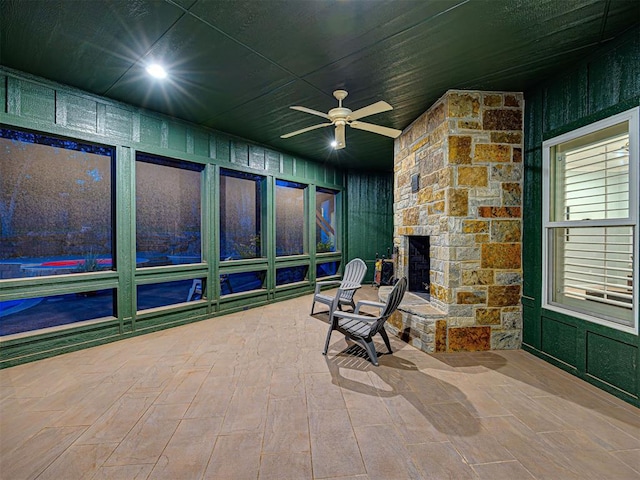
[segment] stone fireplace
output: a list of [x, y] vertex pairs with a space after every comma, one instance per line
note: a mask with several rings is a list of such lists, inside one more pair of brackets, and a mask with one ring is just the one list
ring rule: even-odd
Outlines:
[[521, 259], [522, 153], [522, 125], [523, 99], [521, 93], [462, 91], [450, 90], [406, 130], [395, 142], [394, 244], [397, 254], [397, 275], [419, 282], [414, 262], [417, 245], [427, 239], [429, 297], [422, 299], [409, 295], [408, 300], [389, 322], [395, 333], [426, 352], [474, 351], [518, 348], [521, 342], [522, 312], [520, 301], [522, 281]]

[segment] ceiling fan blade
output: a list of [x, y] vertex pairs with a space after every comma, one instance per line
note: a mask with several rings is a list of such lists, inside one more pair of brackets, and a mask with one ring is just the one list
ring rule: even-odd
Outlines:
[[400, 130], [373, 124], [364, 122], [355, 122], [351, 122], [350, 125], [353, 129], [354, 128], [367, 131], [378, 134], [384, 135], [392, 138], [396, 138], [402, 134], [402, 131]]
[[380, 101], [365, 107], [364, 107], [351, 113], [348, 118], [353, 121], [357, 120], [357, 119], [391, 110], [394, 108], [391, 105], [384, 101]]
[[300, 134], [319, 128], [334, 125], [331, 123], [322, 123], [324, 124], [319, 124], [309, 127], [304, 128], [287, 134], [281, 135], [280, 138], [289, 138], [296, 135]]
[[336, 144], [335, 149], [341, 149], [346, 147], [345, 130], [345, 124], [341, 122], [336, 124], [335, 135], [335, 140]]
[[330, 120], [331, 119], [328, 114], [301, 106], [290, 106], [291, 109], [296, 110], [307, 113], [319, 116]]

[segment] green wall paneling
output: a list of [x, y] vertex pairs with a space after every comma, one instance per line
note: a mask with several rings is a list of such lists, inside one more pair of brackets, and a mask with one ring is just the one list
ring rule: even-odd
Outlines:
[[264, 291], [257, 292], [250, 292], [226, 295], [221, 297], [219, 303], [219, 312], [225, 314], [257, 307], [268, 304], [272, 299], [265, 289]]
[[536, 349], [540, 349], [541, 335], [541, 325], [540, 316], [539, 299], [534, 299], [523, 296], [521, 301], [523, 308], [523, 343], [527, 344]]
[[20, 79], [10, 76], [8, 80], [7, 98], [7, 113], [22, 117], [38, 125], [44, 124], [46, 125], [55, 123], [56, 93], [54, 89], [40, 84]]
[[175, 305], [159, 308], [141, 311], [136, 314], [134, 331], [138, 334], [146, 332], [160, 330], [205, 319], [212, 315], [208, 310], [206, 301], [198, 301], [187, 304]]
[[168, 125], [167, 132], [167, 145], [170, 150], [174, 150], [184, 152], [188, 152], [187, 148], [189, 135], [188, 136], [188, 131], [187, 126], [180, 123], [174, 122]]
[[631, 30], [615, 44], [612, 48], [604, 50], [589, 63], [589, 86], [588, 99], [590, 112], [595, 112], [604, 108], [617, 105], [640, 94], [640, 38], [640, 34], [637, 28]]
[[277, 152], [270, 150], [266, 150], [265, 157], [265, 170], [270, 173], [280, 173], [281, 169], [281, 155]]
[[125, 140], [133, 138], [133, 116], [130, 110], [117, 106], [107, 104], [105, 108], [105, 120], [104, 135], [108, 138], [115, 140]]
[[294, 284], [290, 284], [277, 287], [274, 294], [274, 300], [279, 301], [299, 297], [299, 296], [309, 294], [313, 292], [313, 288], [309, 282], [302, 282]]
[[572, 72], [559, 77], [545, 88], [544, 103], [544, 131], [551, 131], [577, 120], [587, 115], [587, 101], [588, 75], [586, 69], [581, 69], [576, 72]]
[[375, 257], [376, 253], [387, 255], [387, 249], [393, 247], [393, 174], [372, 174], [349, 172], [347, 179], [346, 192], [346, 219], [345, 227], [347, 231], [345, 237], [347, 241], [345, 263], [354, 258], [362, 258], [367, 265], [367, 273], [364, 281], [369, 282], [373, 280]]
[[523, 348], [635, 405], [639, 405], [638, 398], [640, 386], [640, 338], [636, 335], [541, 308], [542, 270], [542, 141], [640, 105], [640, 27], [636, 27], [617, 39], [603, 44], [598, 51], [578, 64], [571, 66], [525, 93], [526, 102], [524, 123], [525, 137], [525, 183], [523, 193]]
[[3, 113], [7, 113], [7, 76], [0, 73], [0, 107]]
[[[628, 394], [635, 395], [638, 390], [637, 377], [629, 373], [636, 370], [638, 355], [638, 346], [592, 332], [587, 332], [586, 342], [587, 348], [586, 374], [602, 382], [612, 385]], [[617, 352], [613, 356], [611, 352]]]
[[[523, 269], [523, 294], [531, 298], [540, 300], [542, 280], [540, 267], [542, 260], [542, 247], [541, 243], [542, 233], [542, 223], [538, 221], [527, 221], [531, 218], [526, 214], [524, 215], [522, 239], [523, 245], [522, 263]], [[525, 153], [524, 163], [523, 208], [523, 212], [541, 212], [542, 206], [542, 152], [541, 148], [536, 148]]]
[[[523, 225], [522, 240], [523, 248], [522, 257], [523, 279], [523, 341], [539, 349], [540, 343], [540, 298], [541, 272], [539, 267], [541, 263], [541, 223], [534, 221], [528, 221], [528, 215], [523, 215]], [[541, 212], [542, 153], [543, 115], [544, 96], [542, 92], [535, 92], [525, 96], [524, 139], [525, 148], [524, 155], [523, 212]]]
[[98, 129], [98, 104], [94, 99], [86, 98], [76, 95], [61, 92], [56, 95], [56, 123], [73, 130], [77, 130], [85, 132], [97, 133]]
[[190, 133], [192, 140], [193, 147], [190, 153], [192, 153], [198, 157], [207, 158], [210, 156], [210, 149], [211, 145], [210, 140], [210, 136], [206, 132], [199, 130], [191, 130]]
[[294, 176], [295, 176], [299, 178], [305, 178], [308, 182], [307, 171], [307, 165], [305, 161], [301, 159], [296, 157], [294, 163]]
[[282, 158], [282, 168], [280, 173], [293, 176], [294, 175], [295, 165], [295, 160], [292, 156], [288, 155], [283, 155]]
[[246, 167], [249, 166], [249, 146], [243, 142], [232, 141], [231, 156], [230, 161], [235, 164]]
[[266, 149], [251, 145], [249, 147], [249, 166], [254, 169], [265, 170], [265, 150]]
[[543, 316], [541, 324], [541, 350], [572, 367], [576, 367], [578, 361], [577, 354], [577, 336], [578, 330], [576, 325], [569, 324], [558, 320]]
[[224, 137], [220, 135], [215, 135], [216, 141], [215, 145], [216, 149], [214, 158], [219, 161], [224, 161], [229, 162], [231, 157], [231, 144], [229, 139]]
[[167, 146], [166, 137], [163, 140], [163, 119], [142, 114], [139, 116], [140, 122], [140, 143], [144, 144], [148, 144], [164, 148]]

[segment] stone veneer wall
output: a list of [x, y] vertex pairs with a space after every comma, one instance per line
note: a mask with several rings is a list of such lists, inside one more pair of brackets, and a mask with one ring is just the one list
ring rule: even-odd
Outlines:
[[[522, 312], [520, 301], [522, 278], [521, 268], [522, 144], [523, 95], [519, 93], [462, 91], [450, 90], [406, 130], [395, 142], [394, 244], [398, 252], [398, 275], [407, 275], [408, 235], [429, 236], [431, 261], [430, 284], [431, 305], [447, 314], [436, 319], [423, 319], [429, 326], [419, 325], [422, 320], [414, 315], [403, 314], [402, 320], [396, 316], [392, 323], [404, 338], [416, 336], [414, 344], [428, 351], [472, 351], [519, 348], [521, 342]], [[420, 330], [435, 332], [433, 345], [424, 345], [424, 335], [419, 339]], [[412, 191], [412, 176], [420, 177], [417, 191]]]

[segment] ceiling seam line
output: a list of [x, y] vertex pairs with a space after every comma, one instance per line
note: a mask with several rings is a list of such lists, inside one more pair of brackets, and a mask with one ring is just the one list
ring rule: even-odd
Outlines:
[[245, 101], [231, 108], [219, 113], [217, 113], [206, 121], [209, 121], [224, 115], [235, 110], [244, 106], [260, 98], [267, 96], [284, 88], [296, 82], [296, 80], [290, 80], [282, 85], [275, 88], [266, 93], [257, 96], [251, 99]]
[[320, 89], [306, 80], [275, 61], [257, 51], [204, 19], [189, 10], [187, 10], [176, 4], [171, 0], [166, 0], [182, 9], [187, 14], [191, 15], [192, 17], [206, 25], [240, 46], [280, 69], [284, 72], [290, 75], [296, 79], [303, 82], [323, 94], [329, 96], [326, 92]]
[[157, 44], [165, 37], [168, 33], [186, 14], [183, 8], [183, 13], [166, 29], [146, 51], [143, 55], [138, 56], [129, 68], [128, 68], [102, 93], [105, 97], [111, 89], [137, 65], [140, 63], [141, 59], [146, 58]]
[[470, 0], [463, 0], [463, 1], [455, 5], [428, 18], [414, 24], [400, 31], [394, 33], [372, 44], [358, 50], [352, 52], [338, 59], [304, 75], [306, 77], [314, 74], [343, 60], [370, 48], [376, 46], [393, 38], [432, 21], [449, 12], [465, 4], [470, 2]]
[[604, 7], [603, 17], [600, 32], [600, 40], [602, 43], [605, 33], [606, 25], [608, 18], [611, 2], [611, 0], [607, 0]]

